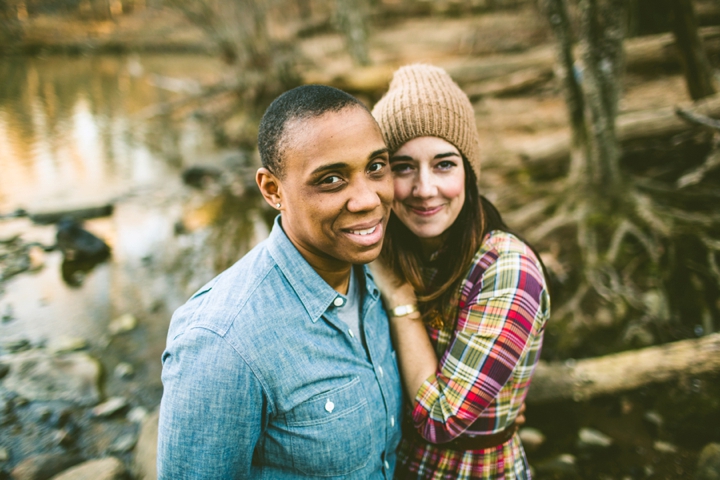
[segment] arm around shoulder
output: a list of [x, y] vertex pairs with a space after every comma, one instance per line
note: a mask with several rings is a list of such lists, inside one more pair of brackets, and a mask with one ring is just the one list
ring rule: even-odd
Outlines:
[[235, 349], [223, 338], [210, 330], [196, 327], [187, 330], [170, 341], [164, 354], [162, 378], [164, 389], [160, 412], [157, 467], [159, 479], [233, 479], [250, 478], [253, 453], [262, 429], [262, 423], [267, 404], [259, 381]]

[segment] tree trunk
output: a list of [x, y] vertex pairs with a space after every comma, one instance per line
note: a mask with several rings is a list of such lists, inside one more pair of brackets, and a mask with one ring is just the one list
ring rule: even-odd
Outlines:
[[688, 91], [692, 99], [696, 100], [717, 93], [718, 89], [713, 73], [701, 40], [698, 34], [698, 24], [691, 0], [665, 0], [669, 2], [673, 18], [672, 27], [676, 43], [684, 70]]
[[543, 5], [557, 41], [557, 61], [564, 86], [564, 91], [571, 130], [571, 163], [569, 177], [573, 182], [578, 181], [585, 167], [585, 163], [591, 154], [588, 141], [588, 128], [585, 119], [585, 102], [582, 88], [578, 80], [579, 76], [575, 66], [573, 51], [573, 35], [566, 0], [546, 0]]
[[368, 9], [367, 0], [359, 0], [355, 1], [343, 0], [336, 0], [336, 9], [337, 21], [339, 28], [345, 37], [347, 48], [354, 62], [359, 65], [366, 66], [370, 64], [367, 42], [367, 21]]
[[540, 363], [535, 373], [527, 399], [528, 404], [544, 403], [561, 400], [572, 399], [577, 401], [586, 400], [602, 395], [614, 394], [635, 389], [649, 384], [670, 381], [685, 375], [695, 375], [712, 372], [720, 372], [720, 333], [714, 333], [698, 339], [683, 340], [664, 345], [571, 362], [557, 363]]
[[[620, 142], [625, 142], [660, 137], [668, 137], [689, 130], [694, 127], [676, 115], [674, 107], [663, 107], [663, 108], [641, 111], [621, 115], [616, 119], [617, 136]], [[543, 169], [554, 168], [553, 165], [567, 162], [570, 156], [571, 146], [571, 140], [567, 137], [556, 139], [543, 145], [533, 145], [530, 150], [517, 152], [530, 169]], [[720, 95], [715, 95], [696, 105], [688, 105], [684, 106], [691, 112], [711, 117], [720, 116]]]
[[109, 0], [91, 0], [91, 7], [94, 20], [108, 20], [112, 18], [112, 14], [110, 8], [110, 4]]
[[620, 150], [615, 131], [615, 122], [620, 94], [620, 79], [624, 65], [623, 44], [625, 32], [625, 0], [584, 0], [580, 2], [581, 18], [581, 50], [584, 67], [583, 74], [583, 88], [591, 119], [590, 138], [590, 155], [586, 160], [585, 170], [582, 175], [581, 186], [590, 188], [599, 194], [598, 198], [611, 198], [613, 194], [607, 195], [608, 191], [617, 193], [620, 185], [619, 168]]

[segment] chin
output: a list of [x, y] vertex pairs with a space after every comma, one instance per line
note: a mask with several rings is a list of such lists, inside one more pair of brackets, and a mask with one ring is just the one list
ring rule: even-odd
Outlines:
[[348, 262], [354, 264], [366, 264], [371, 262], [377, 259], [381, 253], [382, 243], [369, 249], [365, 251], [357, 253], [350, 258], [347, 259]]

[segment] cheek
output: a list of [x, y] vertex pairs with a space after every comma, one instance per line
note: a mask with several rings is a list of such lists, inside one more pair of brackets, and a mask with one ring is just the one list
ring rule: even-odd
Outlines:
[[408, 179], [398, 178], [394, 178], [393, 182], [394, 190], [394, 201], [402, 201], [409, 197], [412, 187], [412, 183]]
[[465, 182], [464, 175], [457, 175], [443, 184], [442, 193], [444, 197], [450, 200], [457, 200], [464, 201]]

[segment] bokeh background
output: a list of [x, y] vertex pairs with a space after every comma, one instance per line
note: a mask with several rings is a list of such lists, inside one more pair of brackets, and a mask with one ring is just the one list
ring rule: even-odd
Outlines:
[[162, 394], [160, 359], [171, 314], [193, 292], [267, 236], [274, 215], [255, 188], [257, 123], [268, 103], [283, 90], [305, 83], [326, 83], [353, 93], [370, 107], [381, 97], [396, 67], [417, 61], [443, 66], [472, 99], [483, 150], [481, 192], [497, 205], [508, 223], [537, 247], [552, 276], [553, 316], [547, 327], [543, 360], [528, 398], [527, 425], [521, 432], [536, 479], [720, 479], [720, 120], [718, 73], [720, 62], [720, 4], [713, 0], [0, 0], [0, 478], [153, 478], [157, 409]]

